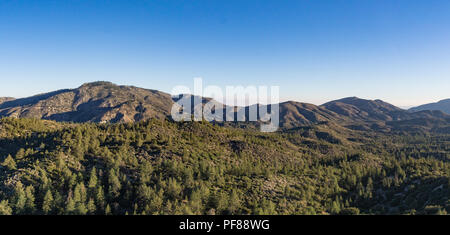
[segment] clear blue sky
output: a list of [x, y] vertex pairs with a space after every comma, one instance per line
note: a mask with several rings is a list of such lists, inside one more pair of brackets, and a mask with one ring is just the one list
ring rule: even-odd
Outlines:
[[175, 85], [192, 85], [194, 77], [202, 77], [207, 85], [279, 85], [282, 98], [319, 104], [329, 100], [350, 96], [373, 99], [381, 99], [399, 106], [417, 105], [450, 97], [450, 0], [316, 0], [280, 1], [246, 0], [146, 1], [98, 1], [92, 0], [66, 1], [62, 0], [44, 1], [0, 0], [0, 96], [22, 97], [62, 88], [73, 88], [90, 81], [107, 80], [120, 84], [140, 86], [170, 92]]

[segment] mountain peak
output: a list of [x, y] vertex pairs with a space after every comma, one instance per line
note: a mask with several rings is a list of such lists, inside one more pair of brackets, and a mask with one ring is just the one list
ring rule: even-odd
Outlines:
[[118, 85], [108, 81], [97, 81], [93, 82], [90, 82], [82, 84], [79, 88], [89, 87], [104, 86], [112, 86], [117, 87]]
[[384, 101], [380, 99], [377, 99], [373, 100], [360, 98], [356, 96], [351, 96], [353, 97], [347, 97], [336, 100], [334, 100], [327, 103], [334, 102], [340, 102], [350, 104], [354, 104], [371, 103], [375, 103], [388, 105], [394, 107], [396, 107], [395, 106]]
[[347, 101], [360, 100], [364, 100], [360, 98], [355, 96], [350, 96], [352, 97], [347, 97], [336, 100], [337, 101], [342, 101], [340, 102]]
[[17, 99], [12, 101], [0, 103], [0, 116], [29, 117], [60, 121], [83, 122], [131, 122], [143, 120], [156, 117], [163, 118], [170, 114], [170, 109], [172, 105], [172, 100], [169, 94], [145, 89], [127, 86], [120, 86], [110, 82], [104, 81], [98, 81], [96, 82], [86, 83], [75, 89], [70, 89], [60, 90], [26, 98]]
[[348, 97], [342, 99], [331, 101], [321, 105], [323, 107], [337, 113], [348, 117], [360, 119], [368, 119], [389, 121], [395, 119], [394, 117], [401, 109], [393, 105], [383, 101], [379, 99], [375, 100], [371, 100], [363, 99], [356, 97]]

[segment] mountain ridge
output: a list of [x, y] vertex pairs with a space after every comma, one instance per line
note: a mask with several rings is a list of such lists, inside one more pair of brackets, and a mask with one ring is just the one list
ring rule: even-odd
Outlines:
[[87, 122], [120, 122], [139, 121], [148, 118], [157, 117], [161, 118], [169, 114], [168, 109], [172, 105], [170, 95], [162, 92], [131, 86], [119, 86], [109, 82], [95, 82], [93, 83], [86, 83], [75, 89], [65, 89], [24, 98], [10, 100], [0, 103], [0, 116], [25, 117], [30, 117], [60, 121]]
[[[153, 118], [161, 119], [170, 117], [171, 108], [175, 98], [164, 92], [132, 86], [119, 85], [103, 81], [82, 84], [79, 88], [69, 89], [63, 89], [20, 99], [8, 98], [0, 98], [0, 117], [37, 118], [57, 121], [74, 122], [96, 122], [100, 123], [111, 122], [136, 122]], [[355, 130], [362, 130], [373, 129], [387, 131], [394, 129], [405, 129], [405, 124], [409, 127], [417, 125], [421, 128], [431, 129], [436, 127], [433, 123], [447, 124], [450, 119], [450, 115], [437, 111], [426, 111], [412, 112], [404, 110], [381, 100], [368, 100], [355, 97], [348, 97], [317, 105], [293, 101], [280, 102], [280, 126], [285, 129], [301, 126], [332, 123]], [[202, 97], [203, 104], [213, 99]], [[246, 106], [246, 112], [248, 121], [248, 111], [250, 106]]]
[[433, 103], [424, 104], [419, 106], [408, 109], [408, 111], [413, 112], [421, 111], [426, 110], [439, 110], [445, 113], [450, 114], [450, 98], [448, 99], [440, 100], [440, 101]]

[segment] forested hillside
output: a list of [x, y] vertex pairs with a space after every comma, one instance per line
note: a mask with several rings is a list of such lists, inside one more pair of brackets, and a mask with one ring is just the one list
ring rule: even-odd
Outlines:
[[328, 124], [319, 124], [294, 128], [282, 132], [266, 133], [245, 129], [226, 127], [204, 122], [174, 122], [164, 119], [154, 119], [133, 123], [101, 124], [87, 123], [75, 124], [33, 119], [2, 118], [0, 124], [0, 214], [235, 214], [445, 214], [450, 211], [450, 133], [425, 131], [411, 133], [405, 132], [380, 132], [348, 129]]

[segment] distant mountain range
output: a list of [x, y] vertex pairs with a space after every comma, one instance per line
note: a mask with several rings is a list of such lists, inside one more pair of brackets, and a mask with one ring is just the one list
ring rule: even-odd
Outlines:
[[[65, 89], [21, 99], [5, 98], [0, 98], [0, 117], [36, 118], [59, 121], [76, 122], [96, 122], [100, 123], [109, 122], [133, 122], [155, 118], [169, 118], [171, 108], [174, 101], [171, 95], [163, 92], [131, 86], [121, 86], [108, 82], [94, 82], [85, 84], [75, 89]], [[424, 108], [420, 106], [407, 111], [380, 100], [367, 100], [354, 97], [342, 99], [328, 102], [320, 106], [292, 101], [280, 103], [280, 121], [281, 127], [287, 129], [301, 126], [319, 124], [339, 126], [355, 130], [377, 130], [381, 131], [400, 130], [419, 130], [424, 129], [429, 130], [446, 131], [450, 122], [450, 116], [441, 111], [420, 110], [433, 108]], [[447, 112], [449, 111], [448, 106], [450, 99], [442, 103], [442, 108], [447, 104]]]
[[450, 99], [446, 99], [439, 101], [440, 102], [426, 104], [411, 108], [409, 111], [414, 112], [425, 110], [439, 110], [448, 114], [450, 114]]

